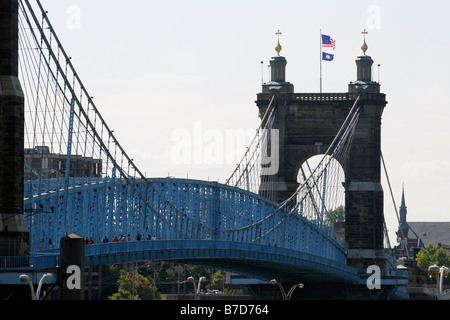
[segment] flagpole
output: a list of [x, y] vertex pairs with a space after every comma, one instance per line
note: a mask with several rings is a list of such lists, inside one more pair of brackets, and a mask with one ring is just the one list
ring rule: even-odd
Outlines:
[[322, 93], [322, 33], [320, 28], [320, 93]]

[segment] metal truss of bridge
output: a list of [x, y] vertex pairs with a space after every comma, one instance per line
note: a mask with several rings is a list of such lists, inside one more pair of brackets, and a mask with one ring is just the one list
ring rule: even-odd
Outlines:
[[[280, 204], [272, 201], [260, 187], [270, 185], [270, 150], [275, 145], [278, 132], [272, 128], [277, 116], [277, 100], [274, 94], [252, 142], [243, 158], [225, 184], [185, 179], [145, 177], [119, 143], [103, 118], [76, 71], [55, 32], [40, 1], [20, 0], [19, 5], [20, 78], [26, 102], [25, 123], [25, 160], [24, 209], [30, 232], [31, 255], [22, 259], [4, 257], [0, 262], [3, 269], [33, 266], [28, 270], [41, 271], [58, 266], [59, 240], [69, 234], [92, 238], [95, 244], [86, 246], [86, 266], [105, 265], [148, 260], [175, 260], [217, 267], [262, 279], [294, 280], [362, 284], [368, 276], [346, 264], [346, 252], [328, 223], [328, 213], [343, 205], [342, 174], [342, 164], [346, 163], [360, 112], [359, 95], [353, 95], [353, 106], [330, 147], [315, 167], [309, 171], [305, 169], [299, 187], [291, 197]], [[113, 237], [129, 236], [131, 241], [112, 243]], [[147, 235], [155, 236], [157, 240], [145, 240]], [[109, 239], [109, 243], [101, 243], [105, 236]], [[140, 241], [135, 240], [138, 235], [145, 235]]]

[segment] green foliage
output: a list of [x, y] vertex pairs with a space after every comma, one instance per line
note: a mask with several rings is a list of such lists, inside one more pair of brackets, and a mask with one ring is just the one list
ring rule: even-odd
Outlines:
[[186, 268], [187, 276], [187, 277], [191, 276], [195, 278], [193, 279], [198, 279], [202, 276], [206, 277], [207, 279], [211, 279], [212, 273], [210, 269], [194, 265], [191, 265]]
[[[112, 295], [108, 297], [110, 301], [111, 300], [153, 300], [153, 287], [152, 283], [149, 278], [139, 274], [134, 275], [123, 270], [120, 270], [120, 275], [117, 281], [118, 285], [118, 291]], [[160, 293], [156, 291], [155, 299], [160, 299]]]
[[345, 207], [341, 205], [342, 206], [340, 206], [333, 210], [331, 210], [326, 213], [325, 223], [329, 228], [333, 228], [335, 222], [344, 221], [345, 221]]
[[233, 289], [225, 288], [223, 292], [224, 295], [234, 295], [234, 291]]
[[207, 279], [201, 285], [201, 290], [205, 292], [209, 289], [213, 289], [223, 291], [223, 294], [233, 295], [235, 291], [224, 288], [226, 275], [224, 271], [202, 267], [194, 265], [187, 265], [178, 269], [179, 265], [163, 262], [161, 263], [146, 263], [138, 264], [133, 268], [138, 272], [134, 276], [134, 292], [133, 289], [133, 275], [123, 270], [121, 266], [110, 266], [105, 273], [110, 284], [110, 289], [107, 294], [109, 300], [142, 300], [153, 299], [153, 277], [155, 277], [157, 285], [156, 294], [156, 299], [161, 299], [161, 294], [168, 294], [193, 292], [194, 286], [185, 280], [191, 276], [195, 279], [196, 286], [201, 276]]
[[445, 249], [441, 248], [442, 247], [431, 245], [433, 244], [428, 244], [425, 248], [421, 248], [416, 257], [418, 267], [427, 272], [430, 265], [436, 264], [438, 266], [450, 266], [450, 258]]
[[211, 286], [213, 289], [222, 290], [225, 282], [225, 274], [223, 271], [219, 270], [212, 275], [211, 280]]
[[132, 293], [122, 288], [119, 288], [117, 293], [115, 293], [111, 296], [107, 297], [110, 299], [108, 300], [141, 300], [138, 295], [135, 295], [133, 299]]

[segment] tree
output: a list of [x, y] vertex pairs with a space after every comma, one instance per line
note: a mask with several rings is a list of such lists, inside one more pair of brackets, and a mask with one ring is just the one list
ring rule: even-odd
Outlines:
[[219, 290], [223, 290], [223, 288], [225, 281], [225, 274], [223, 271], [219, 270], [218, 271], [214, 273], [211, 277], [211, 284], [212, 288]]
[[334, 227], [334, 223], [340, 221], [345, 221], [345, 207], [342, 205], [333, 210], [328, 211], [326, 214], [325, 224], [330, 228], [332, 228]]
[[430, 265], [436, 264], [438, 266], [450, 266], [450, 258], [447, 254], [446, 250], [438, 246], [435, 246], [429, 243], [425, 248], [421, 248], [419, 252], [417, 253], [416, 258], [418, 267], [427, 272]]
[[[134, 275], [123, 270], [120, 270], [120, 275], [118, 281], [118, 292], [108, 297], [110, 301], [111, 300], [153, 300], [153, 287], [152, 283], [148, 277], [145, 277], [139, 274]], [[160, 294], [156, 288], [156, 293], [155, 298], [160, 300]]]
[[207, 279], [211, 279], [211, 277], [212, 273], [210, 269], [194, 265], [189, 265], [186, 270], [187, 272], [187, 276], [192, 276], [195, 278], [193, 279], [198, 279], [202, 276], [206, 277]]
[[108, 297], [109, 300], [141, 300], [138, 295], [136, 295], [133, 297], [132, 293], [122, 288], [119, 288], [117, 293], [115, 293], [111, 296]]

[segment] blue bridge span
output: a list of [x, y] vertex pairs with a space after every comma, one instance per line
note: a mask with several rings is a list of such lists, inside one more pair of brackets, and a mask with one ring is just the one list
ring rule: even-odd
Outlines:
[[[251, 276], [269, 278], [275, 274], [288, 278], [294, 273], [303, 273], [305, 277], [317, 278], [318, 274], [327, 273], [335, 280], [359, 281], [357, 270], [346, 265], [343, 245], [337, 242], [331, 230], [286, 209], [280, 208], [279, 204], [251, 192], [219, 183], [185, 179], [162, 178], [136, 181], [132, 187], [121, 179], [93, 179], [87, 183], [74, 179], [76, 185], [66, 188], [58, 187], [57, 180], [29, 181], [31, 189], [25, 189], [38, 195], [24, 199], [26, 210], [40, 213], [28, 216], [34, 267], [40, 269], [55, 267], [58, 263], [59, 250], [57, 241], [71, 232], [92, 239], [95, 244], [86, 246], [86, 265], [90, 266], [150, 260], [182, 260], [239, 271]], [[125, 242], [112, 242], [113, 238], [123, 235], [130, 238]], [[52, 183], [54, 191], [40, 192], [39, 182], [47, 191]], [[145, 240], [148, 234], [157, 240]], [[135, 240], [138, 235], [144, 235], [140, 241]], [[101, 243], [104, 237], [108, 239], [109, 243]], [[153, 207], [146, 207], [150, 201]], [[307, 271], [316, 269], [311, 273]]]

